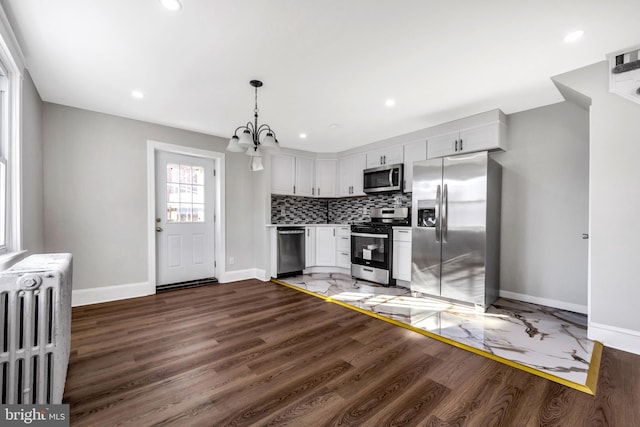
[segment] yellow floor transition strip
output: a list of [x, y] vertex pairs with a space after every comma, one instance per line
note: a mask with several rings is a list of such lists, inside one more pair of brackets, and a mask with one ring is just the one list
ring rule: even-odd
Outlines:
[[308, 290], [285, 282], [281, 280], [272, 278], [272, 282], [300, 291], [327, 301], [359, 312], [415, 332], [434, 339], [473, 353], [546, 379], [594, 396], [596, 391], [599, 369], [603, 346], [599, 341], [595, 341], [587, 377], [586, 384], [577, 383], [505, 358], [431, 332], [410, 325], [349, 304]]

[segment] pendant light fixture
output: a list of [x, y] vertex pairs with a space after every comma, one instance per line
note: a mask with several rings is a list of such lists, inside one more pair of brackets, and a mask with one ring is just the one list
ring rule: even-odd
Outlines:
[[[279, 150], [279, 144], [276, 138], [275, 133], [267, 124], [258, 125], [258, 111], [257, 94], [258, 88], [264, 84], [258, 80], [251, 80], [249, 84], [255, 88], [255, 96], [254, 119], [253, 123], [249, 122], [243, 126], [239, 126], [235, 131], [233, 136], [229, 141], [226, 151], [235, 152], [244, 152], [251, 157], [250, 168], [253, 171], [263, 170], [262, 159], [262, 149], [268, 149]], [[260, 139], [262, 134], [264, 134], [264, 138]], [[241, 131], [240, 136], [238, 136], [238, 131]]]

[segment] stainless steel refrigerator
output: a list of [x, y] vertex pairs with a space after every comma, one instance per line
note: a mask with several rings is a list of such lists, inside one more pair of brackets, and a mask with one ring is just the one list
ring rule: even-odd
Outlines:
[[500, 231], [501, 182], [501, 166], [488, 156], [488, 151], [415, 162], [413, 168], [412, 215], [412, 291], [485, 309], [497, 298], [499, 286]]

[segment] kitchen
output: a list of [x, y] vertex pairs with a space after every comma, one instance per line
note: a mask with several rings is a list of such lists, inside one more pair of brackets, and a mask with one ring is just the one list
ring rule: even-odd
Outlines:
[[[349, 277], [368, 292], [373, 290], [360, 278], [397, 287], [383, 290], [392, 295], [416, 295], [416, 283], [411, 283], [411, 224], [395, 227], [388, 234], [393, 249], [389, 255], [390, 280], [370, 278], [361, 275], [350, 252], [354, 243], [350, 243], [349, 230], [362, 226], [352, 224], [371, 220], [370, 214], [374, 208], [413, 207], [413, 218], [420, 215], [416, 200], [412, 202], [413, 162], [423, 163], [427, 157], [438, 157], [442, 154], [428, 155], [428, 141], [458, 129], [492, 129], [487, 134], [495, 137], [488, 148], [492, 150], [489, 156], [506, 166], [504, 179], [497, 178], [504, 187], [502, 199], [503, 230], [488, 237], [491, 246], [495, 246], [496, 238], [511, 250], [500, 253], [504, 267], [498, 274], [496, 262], [489, 260], [494, 272], [487, 285], [487, 292], [493, 296], [475, 300], [475, 306], [485, 311], [499, 294], [503, 297], [586, 314], [586, 304], [511, 291], [514, 287], [513, 266], [548, 258], [545, 265], [547, 270], [564, 270], [565, 291], [571, 285], [572, 298], [586, 293], [586, 240], [582, 239], [586, 224], [588, 145], [586, 111], [570, 103], [564, 103], [507, 117], [497, 110], [393, 139], [386, 148], [376, 145], [374, 150], [320, 161], [343, 164], [361, 156], [360, 166], [356, 175], [362, 176], [362, 170], [374, 165], [373, 171], [386, 167], [374, 164], [371, 158], [381, 162], [385, 155], [397, 162], [401, 159], [406, 174], [402, 192], [386, 191], [365, 194], [362, 190], [362, 179], [356, 181], [356, 197], [327, 197], [339, 193], [325, 189], [326, 198], [293, 197], [293, 189], [295, 176], [291, 178], [288, 195], [271, 194], [271, 254], [278, 253], [277, 225], [290, 229], [303, 225], [306, 241], [304, 267], [305, 276], [279, 279], [336, 299], [337, 290], [329, 291], [330, 286], [322, 282], [344, 283], [340, 291], [360, 292], [345, 287]], [[557, 245], [572, 245], [570, 252], [583, 254], [571, 264], [563, 261], [562, 257], [539, 250], [527, 260], [520, 259], [522, 251], [540, 245], [539, 241], [516, 241], [520, 246], [513, 249], [512, 234], [522, 232], [522, 218], [516, 218], [522, 211], [513, 209], [515, 200], [547, 206], [553, 204], [555, 209], [536, 213], [540, 225], [545, 224], [537, 232], [541, 239], [554, 239]], [[539, 174], [535, 167], [536, 160], [545, 158], [550, 146], [563, 162], [554, 171], [560, 175]], [[560, 203], [549, 191], [573, 194], [574, 203]], [[529, 182], [515, 182], [514, 165], [521, 171], [528, 171]], [[281, 192], [284, 185], [278, 185], [281, 169], [272, 174], [272, 187]], [[567, 224], [553, 224], [552, 217], [557, 221], [570, 218], [574, 235], [567, 235]], [[280, 277], [276, 257], [271, 257], [271, 277]], [[373, 310], [372, 304], [351, 299], [350, 303]], [[397, 312], [392, 315], [408, 324], [418, 324]], [[421, 321], [420, 310], [412, 308], [413, 321]], [[486, 217], [499, 217], [500, 206]], [[566, 348], [556, 342], [556, 351], [564, 353]], [[466, 151], [464, 157], [473, 156], [479, 149]], [[342, 186], [349, 192], [353, 180]], [[352, 172], [354, 167], [332, 169]], [[321, 278], [323, 274], [334, 273], [332, 278]], [[300, 156], [289, 162], [294, 168]], [[517, 343], [518, 330], [510, 340]], [[545, 130], [536, 127], [543, 119]], [[308, 172], [313, 169], [308, 166], [299, 169]], [[314, 188], [307, 190], [308, 195], [319, 190]], [[551, 278], [555, 284], [563, 277]], [[343, 178], [339, 172], [335, 177], [339, 181]], [[519, 284], [525, 278], [515, 277]], [[530, 127], [537, 128], [535, 133], [530, 132]], [[534, 272], [539, 276], [546, 273], [540, 271]], [[345, 179], [349, 179], [355, 174], [349, 173]], [[320, 262], [315, 259], [321, 251]], [[282, 151], [272, 157], [283, 156]], [[531, 276], [528, 280], [542, 280]], [[532, 201], [522, 200], [524, 195]], [[567, 236], [558, 238], [559, 232]]]

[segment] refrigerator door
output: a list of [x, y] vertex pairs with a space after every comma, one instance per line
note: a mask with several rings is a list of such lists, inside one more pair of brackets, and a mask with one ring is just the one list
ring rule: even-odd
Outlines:
[[484, 306], [485, 300], [485, 261], [487, 186], [487, 169], [488, 155], [486, 151], [481, 153], [443, 158], [442, 235], [442, 251], [441, 296], [447, 298]]
[[413, 169], [412, 214], [412, 258], [411, 291], [440, 296], [440, 278], [441, 270], [440, 266], [441, 252], [440, 202], [442, 194], [442, 170], [443, 158], [414, 162]]

